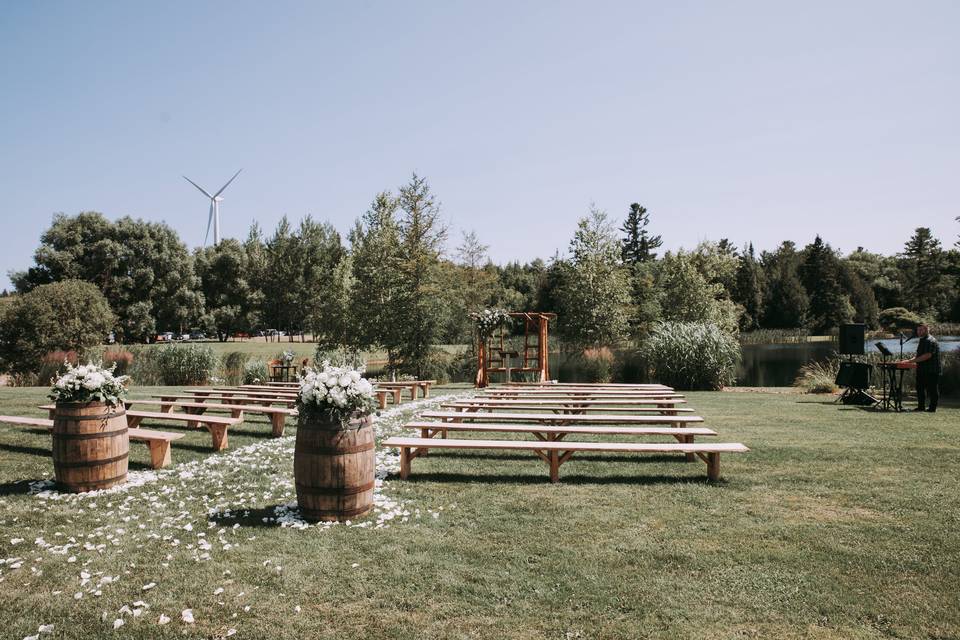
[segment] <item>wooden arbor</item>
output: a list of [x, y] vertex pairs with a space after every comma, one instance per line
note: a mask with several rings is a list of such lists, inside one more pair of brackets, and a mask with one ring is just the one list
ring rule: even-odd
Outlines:
[[509, 351], [505, 345], [504, 328], [502, 324], [489, 336], [480, 336], [478, 342], [478, 370], [475, 383], [477, 387], [486, 387], [490, 382], [490, 373], [503, 373], [505, 382], [510, 382], [511, 373], [515, 371], [536, 373], [538, 382], [549, 380], [549, 322], [557, 317], [555, 313], [535, 312], [510, 312], [509, 317], [524, 320], [524, 343], [522, 359], [512, 360], [521, 357], [521, 353]]

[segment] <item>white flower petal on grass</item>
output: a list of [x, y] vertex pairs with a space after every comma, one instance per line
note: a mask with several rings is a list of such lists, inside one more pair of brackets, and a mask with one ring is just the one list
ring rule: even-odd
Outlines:
[[181, 612], [181, 618], [184, 623], [190, 624], [194, 624], [194, 618], [192, 609], [186, 609]]
[[170, 617], [162, 613], [159, 617], [157, 624], [159, 625], [163, 625], [167, 624], [171, 621]]
[[155, 587], [157, 583], [153, 582], [143, 585], [142, 590], [145, 591], [149, 590]]
[[54, 629], [54, 624], [47, 624], [38, 626], [38, 634], [49, 634], [53, 633]]
[[124, 625], [125, 621], [121, 618], [118, 618], [114, 620], [113, 624], [113, 628], [114, 630], [118, 629]]
[[228, 637], [235, 635], [237, 631], [235, 628], [231, 628], [227, 630], [226, 635]]
[[224, 592], [224, 590], [222, 587], [218, 587], [213, 593], [213, 595], [218, 595]]
[[39, 635], [30, 635], [32, 636], [27, 636], [22, 639], [24, 640], [39, 640]]

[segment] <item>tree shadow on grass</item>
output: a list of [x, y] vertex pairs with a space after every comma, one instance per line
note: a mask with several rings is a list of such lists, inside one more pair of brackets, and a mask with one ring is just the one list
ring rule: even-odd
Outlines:
[[27, 455], [32, 455], [41, 456], [49, 458], [51, 456], [51, 452], [49, 448], [33, 447], [9, 444], [0, 444], [0, 451], [8, 451], [14, 453], [19, 453]]
[[29, 494], [31, 487], [31, 483], [44, 482], [49, 478], [43, 478], [41, 479], [28, 479], [12, 481], [4, 483], [0, 483], [0, 496], [4, 496], [25, 495]]

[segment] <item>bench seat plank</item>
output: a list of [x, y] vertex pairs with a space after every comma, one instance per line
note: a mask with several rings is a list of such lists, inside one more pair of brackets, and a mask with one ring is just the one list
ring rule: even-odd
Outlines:
[[565, 404], [514, 403], [507, 405], [497, 403], [452, 402], [440, 404], [440, 409], [456, 409], [466, 411], [481, 411], [510, 410], [546, 410], [573, 414], [592, 412], [629, 413], [653, 413], [670, 414], [693, 413], [693, 409], [668, 406], [647, 405], [637, 406], [604, 406]]
[[663, 453], [677, 452], [697, 455], [706, 461], [710, 481], [719, 479], [719, 453], [748, 452], [748, 448], [740, 443], [649, 443], [542, 441], [515, 441], [468, 439], [456, 439], [438, 440], [431, 438], [411, 438], [393, 436], [384, 441], [382, 446], [399, 448], [401, 452], [401, 478], [405, 480], [409, 476], [411, 459], [418, 456], [419, 452], [434, 448], [449, 449], [512, 450], [522, 450], [534, 452], [549, 462], [552, 483], [559, 481], [559, 466], [571, 458], [573, 452], [608, 452]]
[[701, 416], [678, 415], [674, 416], [650, 415], [570, 414], [552, 414], [493, 412], [430, 411], [429, 411], [420, 414], [421, 417], [455, 421], [497, 421], [506, 422], [525, 421], [541, 422], [550, 424], [565, 423], [571, 423], [598, 424], [603, 423], [626, 424], [670, 424], [699, 423], [704, 421]]
[[506, 432], [523, 433], [538, 433], [567, 434], [571, 433], [601, 435], [650, 435], [713, 436], [718, 435], [714, 430], [703, 427], [638, 427], [567, 425], [540, 425], [518, 424], [460, 423], [415, 421], [405, 424], [403, 428], [437, 431]]
[[191, 415], [201, 415], [208, 410], [230, 411], [231, 417], [242, 419], [245, 412], [267, 415], [271, 422], [273, 437], [282, 437], [284, 430], [286, 417], [298, 415], [296, 409], [263, 405], [221, 404], [223, 403], [196, 402], [189, 399], [185, 400], [176, 400], [168, 398], [159, 400], [139, 398], [125, 398], [124, 403], [128, 409], [135, 404], [159, 405], [162, 413], [170, 413], [175, 406], [182, 408]]

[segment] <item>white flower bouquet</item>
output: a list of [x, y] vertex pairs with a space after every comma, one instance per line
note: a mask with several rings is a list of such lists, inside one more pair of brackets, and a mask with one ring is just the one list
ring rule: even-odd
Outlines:
[[72, 403], [103, 402], [113, 406], [121, 404], [127, 393], [126, 384], [129, 376], [114, 376], [114, 370], [115, 366], [108, 369], [100, 365], [91, 363], [84, 365], [73, 367], [69, 362], [65, 362], [66, 371], [53, 380], [53, 386], [48, 397], [58, 403]]
[[351, 419], [368, 416], [376, 411], [374, 388], [370, 381], [362, 377], [362, 370], [349, 367], [334, 367], [325, 361], [320, 371], [309, 370], [301, 379], [297, 403], [301, 419], [312, 416], [322, 418], [332, 422], [338, 422], [346, 429]]
[[506, 310], [495, 308], [473, 313], [471, 315], [475, 322], [476, 328], [481, 337], [485, 338], [490, 336], [496, 328], [502, 324], [511, 320], [511, 318]]

